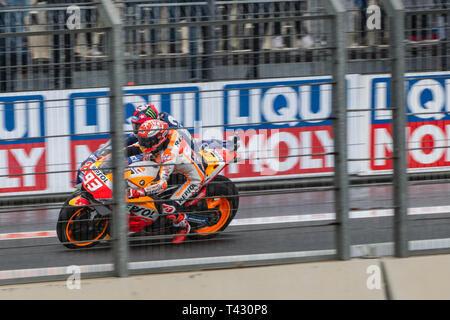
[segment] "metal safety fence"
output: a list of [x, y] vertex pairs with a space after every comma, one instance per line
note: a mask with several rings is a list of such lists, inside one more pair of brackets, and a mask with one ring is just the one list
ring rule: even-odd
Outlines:
[[[213, 1], [171, 2], [102, 0], [98, 2], [77, 2], [72, 6], [38, 2], [34, 7], [20, 6], [0, 8], [0, 45], [2, 49], [0, 109], [0, 143], [0, 190], [8, 195], [0, 198], [0, 284], [63, 278], [75, 270], [83, 277], [145, 273], [284, 263], [311, 260], [393, 255], [400, 257], [436, 250], [448, 252], [447, 210], [442, 192], [447, 184], [429, 184], [439, 173], [445, 176], [448, 142], [445, 121], [447, 110], [447, 3], [435, 3], [427, 8], [402, 5], [400, 1], [360, 2], [360, 7], [346, 1]], [[125, 200], [126, 180], [113, 178], [109, 200], [89, 206], [89, 213], [67, 202], [81, 193], [72, 187], [80, 166], [90, 153], [110, 140], [112, 155], [103, 172], [120, 177], [126, 169], [123, 136], [132, 132], [130, 117], [136, 106], [145, 103], [154, 103], [160, 111], [169, 111], [198, 142], [222, 141], [238, 136], [241, 144], [234, 147], [241, 160], [226, 167], [224, 174], [233, 181], [239, 193], [220, 203], [218, 190], [228, 183], [212, 180], [203, 206], [189, 213], [193, 228], [214, 211], [218, 220], [190, 235], [182, 245], [171, 245], [173, 234], [160, 234], [166, 226], [129, 237], [130, 216], [139, 213]], [[225, 230], [212, 226], [231, 213], [239, 198], [237, 214]], [[431, 169], [428, 183], [414, 181], [418, 171], [425, 178], [424, 167]], [[308, 189], [294, 178], [309, 178]], [[434, 71], [432, 75], [408, 75], [420, 71]], [[377, 179], [385, 183], [376, 185], [368, 184]], [[184, 183], [172, 180], [174, 187]], [[65, 244], [79, 249], [69, 250]]]
[[[295, 1], [175, 1], [115, 1], [114, 3], [124, 25], [124, 52], [126, 83], [130, 85], [144, 85], [170, 83], [323, 75], [330, 73], [325, 69], [332, 41], [329, 37], [329, 14], [324, 10], [322, 1], [301, 0]], [[102, 87], [109, 85], [105, 49], [105, 29], [96, 9], [95, 1], [74, 1], [68, 4], [61, 4], [57, 1], [30, 1], [16, 1], [0, 8], [0, 32], [9, 39], [2, 44], [0, 88], [1, 92]], [[390, 32], [383, 3], [375, 0], [340, 0], [346, 9], [346, 43], [349, 74], [389, 73], [388, 41]], [[447, 1], [429, 1], [422, 5], [411, 5], [405, 12], [405, 67], [407, 72], [445, 70], [448, 64], [447, 45]]]
[[[345, 183], [345, 154], [335, 155], [330, 140], [334, 136], [334, 144], [345, 146], [345, 121], [336, 121], [346, 114], [335, 108], [322, 115], [312, 113], [299, 119], [299, 128], [291, 128], [287, 120], [269, 121], [234, 121], [226, 125], [217, 125], [214, 117], [222, 117], [216, 105], [225, 95], [231, 105], [246, 100], [254, 106], [254, 98], [264, 94], [264, 99], [271, 102], [281, 95], [304, 91], [306, 97], [314, 98], [320, 95], [329, 101], [335, 99], [329, 106], [344, 106], [345, 88], [342, 81], [345, 74], [345, 59], [339, 64], [331, 64], [333, 53], [343, 55], [342, 47], [328, 49], [328, 70], [333, 69], [339, 80], [335, 82], [328, 75], [322, 81], [290, 83], [273, 88], [270, 83], [255, 83], [244, 88], [214, 88], [208, 82], [199, 90], [193, 86], [158, 89], [142, 92], [139, 87], [124, 89], [128, 72], [123, 72], [130, 66], [123, 49], [127, 39], [127, 25], [122, 23], [116, 6], [104, 0], [95, 13], [102, 25], [100, 31], [104, 33], [103, 58], [109, 77], [108, 89], [91, 92], [81, 90], [76, 95], [60, 91], [42, 97], [33, 93], [16, 101], [3, 102], [5, 118], [15, 122], [20, 114], [38, 115], [41, 125], [34, 125], [37, 131], [16, 140], [13, 129], [3, 142], [23, 142], [24, 149], [7, 147], [3, 152], [2, 178], [10, 191], [19, 186], [21, 196], [41, 183], [53, 190], [67, 190], [67, 179], [76, 180], [77, 170], [85, 155], [110, 139], [112, 144], [113, 157], [103, 172], [118, 176], [124, 173], [123, 135], [130, 132], [129, 117], [123, 107], [125, 103], [136, 107], [144, 97], [162, 108], [169, 102], [174, 113], [180, 110], [185, 127], [200, 141], [215, 139], [220, 142], [224, 137], [238, 136], [245, 149], [239, 150], [241, 162], [230, 164], [225, 174], [237, 177], [243, 174], [265, 178], [275, 176], [280, 166], [296, 166], [306, 172], [314, 172], [313, 162], [320, 161], [329, 173], [338, 167], [342, 176], [336, 183]], [[2, 207], [2, 263], [2, 281], [18, 281], [24, 269], [34, 268], [22, 279], [39, 278], [49, 272], [64, 279], [68, 265], [80, 266], [83, 277], [94, 274], [112, 274], [123, 276], [133, 273], [185, 268], [204, 260], [201, 266], [255, 264], [255, 255], [261, 254], [261, 263], [273, 261], [272, 252], [278, 252], [288, 260], [305, 258], [295, 243], [302, 243], [305, 249], [325, 249], [325, 256], [335, 256], [334, 238], [342, 239], [346, 232], [336, 227], [338, 221], [345, 219], [346, 187], [342, 186], [337, 193], [325, 186], [321, 191], [328, 199], [324, 205], [334, 207], [336, 193], [340, 198], [336, 217], [329, 216], [312, 224], [297, 214], [298, 199], [303, 199], [303, 208], [314, 207], [314, 192], [302, 196], [299, 189], [290, 197], [267, 190], [241, 192], [222, 204], [215, 200], [224, 184], [221, 180], [212, 180], [209, 185], [213, 191], [207, 191], [205, 206], [189, 213], [192, 226], [210, 211], [216, 211], [220, 222], [228, 216], [239, 202], [238, 214], [227, 229], [210, 239], [218, 230], [213, 226], [200, 228], [180, 246], [168, 246], [173, 236], [151, 231], [128, 238], [130, 222], [125, 202], [117, 199], [125, 199], [125, 181], [113, 178], [113, 200], [93, 204], [87, 210], [68, 202], [82, 191], [77, 191], [62, 203], [41, 202], [21, 207], [17, 206], [18, 197], [3, 198]], [[278, 197], [282, 197], [286, 203], [284, 210], [286, 216], [292, 216], [294, 222], [285, 230], [285, 223], [273, 219], [272, 212], [278, 210]], [[302, 237], [301, 241], [295, 241], [290, 248], [257, 246], [269, 233], [277, 245], [286, 242], [286, 233], [291, 237]], [[324, 145], [318, 145], [308, 124], [312, 121], [324, 123], [324, 127], [318, 135]], [[92, 29], [52, 30], [59, 38], [76, 33], [84, 34]], [[283, 144], [280, 139], [296, 139], [299, 134], [306, 142], [292, 148]], [[334, 10], [339, 10], [339, 6], [334, 2], [326, 16], [330, 25], [338, 23], [332, 19]], [[341, 28], [327, 28], [337, 33], [328, 35], [329, 39], [342, 39]], [[94, 122], [82, 122], [75, 120], [89, 113]], [[37, 219], [19, 220], [18, 228], [14, 226], [16, 218], [31, 215]], [[297, 228], [310, 230], [306, 233], [296, 232]], [[70, 251], [63, 244], [80, 249]], [[126, 127], [122, 129], [123, 119], [128, 119]], [[98, 240], [102, 243], [91, 248]], [[331, 91], [344, 93], [331, 95]], [[23, 159], [31, 160], [26, 164]], [[199, 112], [209, 116], [200, 116]]]
[[[325, 74], [322, 61], [328, 54], [324, 9], [305, 1], [266, 2], [232, 1], [175, 2], [147, 1], [117, 1], [116, 7], [123, 23], [125, 36], [124, 47], [125, 71], [127, 75], [127, 83], [131, 85], [231, 79], [252, 79], [291, 75], [298, 76], [299, 72], [292, 72], [293, 68], [304, 69], [303, 75]], [[48, 1], [38, 1], [34, 7], [2, 7], [4, 22], [3, 33], [20, 32], [27, 36], [11, 38], [6, 44], [4, 70], [2, 78], [3, 91], [41, 90], [98, 87], [107, 86], [108, 74], [105, 62], [105, 30], [95, 8], [95, 2], [74, 2], [71, 9]], [[77, 29], [77, 33], [49, 34], [49, 30]], [[307, 31], [313, 26], [314, 34]]]
[[[381, 55], [373, 55], [373, 61], [389, 68], [366, 77], [367, 82], [357, 84], [369, 87], [368, 93], [360, 96], [361, 101], [348, 107], [348, 111], [364, 120], [367, 125], [361, 133], [368, 137], [367, 152], [349, 159], [350, 163], [359, 163], [374, 174], [393, 174], [379, 186], [352, 186], [350, 193], [358, 194], [350, 204], [351, 228], [358, 234], [351, 240], [356, 252], [370, 256], [393, 255], [400, 257], [436, 252], [448, 252], [448, 211], [445, 198], [446, 182], [446, 154], [448, 147], [445, 128], [448, 101], [443, 97], [448, 76], [447, 34], [449, 27], [447, 21], [448, 3], [437, 1], [407, 1], [390, 3], [386, 1], [380, 7], [386, 18], [378, 35], [388, 34], [387, 39], [373, 38], [384, 42], [382, 50], [387, 50]], [[375, 233], [379, 235], [379, 239], [372, 238]]]
[[[403, 120], [403, 131], [404, 139], [397, 145], [403, 152], [406, 175], [401, 177], [402, 181], [409, 189], [401, 200], [405, 207], [402, 217], [402, 227], [398, 229], [402, 245], [398, 247], [399, 255], [404, 256], [443, 251], [448, 253], [448, 235], [449, 217], [445, 196], [446, 184], [439, 184], [437, 180], [430, 184], [425, 184], [421, 181], [413, 181], [412, 172], [432, 167], [434, 162], [441, 166], [446, 166], [448, 148], [445, 123], [448, 115], [447, 111], [448, 101], [440, 100], [439, 93], [445, 90], [447, 81], [441, 73], [436, 73], [421, 77], [417, 74], [411, 73], [405, 75], [403, 79], [405, 93], [397, 103], [401, 103], [405, 106]], [[403, 35], [410, 40], [405, 45], [404, 56], [405, 66], [408, 62], [418, 67], [410, 71], [425, 70], [430, 70], [437, 66], [443, 71], [448, 70], [447, 58], [448, 34], [449, 30], [448, 17], [449, 2], [445, 1], [425, 2], [405, 1], [405, 22]], [[419, 193], [426, 194], [430, 192], [427, 201], [422, 201]], [[435, 61], [423, 59], [427, 56], [432, 56]], [[437, 47], [423, 44], [431, 44], [441, 43]], [[418, 43], [423, 43], [418, 47], [413, 45]], [[430, 190], [441, 190], [442, 192], [434, 192]]]

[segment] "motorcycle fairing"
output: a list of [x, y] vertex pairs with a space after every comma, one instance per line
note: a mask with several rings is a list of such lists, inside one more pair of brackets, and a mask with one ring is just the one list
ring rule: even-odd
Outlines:
[[129, 186], [133, 188], [144, 188], [148, 186], [154, 181], [156, 177], [151, 175], [145, 174], [145, 168], [137, 167], [129, 167], [125, 172], [125, 178], [128, 183]]
[[89, 200], [85, 198], [80, 195], [78, 195], [69, 201], [69, 205], [74, 206], [88, 206], [92, 204]]
[[92, 165], [85, 172], [82, 183], [84, 189], [91, 193], [94, 198], [99, 200], [110, 199], [112, 198], [112, 172], [111, 168], [102, 168], [102, 166], [110, 166], [110, 155], [101, 158]]
[[226, 149], [212, 149], [206, 148], [201, 151], [201, 153], [203, 160], [205, 171], [205, 180], [203, 184], [204, 186], [210, 181], [218, 174], [222, 171], [225, 166], [232, 161], [237, 157], [237, 152]]

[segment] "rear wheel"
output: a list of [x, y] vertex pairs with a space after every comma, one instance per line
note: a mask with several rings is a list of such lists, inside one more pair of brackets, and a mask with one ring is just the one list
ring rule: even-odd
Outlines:
[[206, 198], [205, 200], [207, 205], [208, 215], [208, 222], [205, 226], [198, 228], [193, 231], [198, 239], [204, 239], [211, 238], [217, 235], [218, 232], [225, 230], [236, 214], [239, 204], [239, 197], [237, 188], [231, 180], [224, 176], [219, 175], [215, 179], [211, 181], [207, 188]]
[[[100, 216], [93, 212], [94, 210], [88, 207], [80, 207], [66, 206], [61, 210], [57, 224], [57, 232], [58, 238], [63, 245], [71, 249], [78, 248], [86, 248], [94, 246], [108, 235], [109, 223], [108, 217]], [[97, 216], [92, 217], [93, 213]]]

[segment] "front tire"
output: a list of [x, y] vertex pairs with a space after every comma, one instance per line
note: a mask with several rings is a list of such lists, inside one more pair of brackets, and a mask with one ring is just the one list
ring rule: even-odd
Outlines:
[[[204, 227], [198, 228], [192, 231], [196, 236], [193, 238], [200, 239], [208, 239], [216, 236], [219, 232], [224, 231], [236, 215], [239, 205], [239, 195], [238, 190], [234, 183], [231, 180], [224, 176], [219, 175], [213, 179], [207, 187], [206, 197], [205, 201], [209, 212], [210, 220], [208, 224]], [[211, 216], [214, 212], [215, 216]]]
[[101, 240], [108, 236], [109, 230], [109, 221], [108, 217], [96, 216], [91, 220], [91, 216], [93, 209], [85, 206], [81, 207], [70, 206], [65, 204], [60, 212], [57, 224], [57, 235], [60, 242], [68, 248], [72, 249], [93, 247]]

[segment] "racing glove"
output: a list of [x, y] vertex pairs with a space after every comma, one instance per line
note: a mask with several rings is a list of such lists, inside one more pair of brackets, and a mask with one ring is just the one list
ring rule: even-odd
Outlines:
[[127, 188], [127, 195], [128, 199], [132, 199], [141, 197], [146, 196], [146, 193], [144, 189], [140, 188], [139, 189]]

